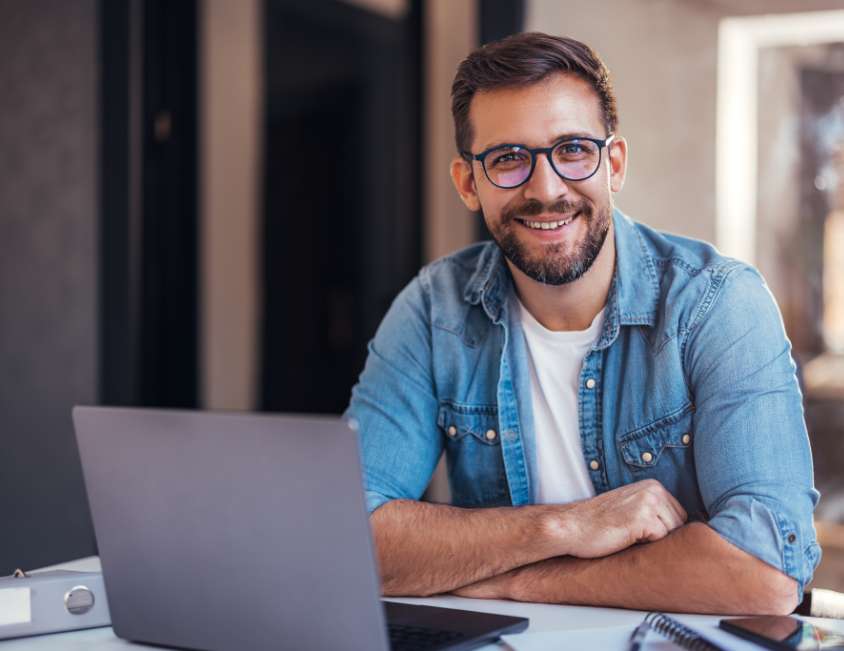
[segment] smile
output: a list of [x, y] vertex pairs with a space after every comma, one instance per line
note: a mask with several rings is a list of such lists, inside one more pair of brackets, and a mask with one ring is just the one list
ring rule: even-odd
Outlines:
[[564, 220], [550, 221], [533, 221], [525, 219], [521, 219], [517, 218], [518, 221], [529, 228], [537, 230], [555, 230], [568, 225], [580, 214], [578, 213]]

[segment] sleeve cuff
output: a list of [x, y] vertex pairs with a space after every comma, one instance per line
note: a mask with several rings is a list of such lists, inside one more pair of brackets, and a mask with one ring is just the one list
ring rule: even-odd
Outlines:
[[366, 508], [369, 515], [370, 515], [377, 509], [391, 499], [379, 492], [367, 490], [365, 493]]
[[733, 545], [776, 568], [796, 580], [798, 587], [798, 600], [802, 600], [804, 588], [809, 582], [820, 559], [820, 549], [815, 539], [814, 530], [810, 522], [808, 529], [801, 530], [799, 524], [784, 513], [776, 511], [757, 498], [746, 495], [737, 495], [729, 498], [707, 524]]

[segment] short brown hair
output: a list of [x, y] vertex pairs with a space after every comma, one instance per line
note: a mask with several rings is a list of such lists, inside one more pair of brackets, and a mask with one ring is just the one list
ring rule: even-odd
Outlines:
[[455, 136], [458, 152], [465, 152], [469, 150], [473, 136], [469, 115], [471, 100], [477, 92], [509, 87], [524, 86], [539, 82], [556, 73], [566, 73], [576, 75], [589, 83], [598, 95], [603, 114], [604, 125], [608, 133], [615, 132], [618, 121], [616, 103], [607, 67], [590, 47], [574, 39], [535, 32], [515, 34], [485, 45], [472, 52], [459, 66], [452, 87], [452, 112], [455, 125]]

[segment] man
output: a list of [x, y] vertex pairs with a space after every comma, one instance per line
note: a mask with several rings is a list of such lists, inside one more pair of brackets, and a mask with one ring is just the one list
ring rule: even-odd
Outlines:
[[[458, 153], [450, 168], [455, 187], [469, 210], [481, 210], [495, 243], [480, 243], [426, 266], [395, 301], [370, 346], [368, 359], [347, 413], [359, 426], [368, 505], [386, 595], [420, 595], [449, 592], [464, 596], [711, 613], [787, 613], [793, 610], [820, 557], [811, 516], [817, 499], [799, 389], [779, 312], [760, 275], [748, 265], [723, 257], [705, 243], [653, 231], [613, 209], [611, 194], [622, 189], [628, 145], [617, 133], [616, 105], [606, 68], [589, 47], [571, 39], [523, 33], [476, 50], [459, 67], [452, 91]], [[453, 506], [418, 502], [444, 449], [447, 458]]]

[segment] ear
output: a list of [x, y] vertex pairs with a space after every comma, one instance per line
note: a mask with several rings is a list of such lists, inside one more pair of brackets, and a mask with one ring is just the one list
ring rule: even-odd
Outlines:
[[480, 203], [477, 192], [477, 188], [473, 171], [473, 164], [458, 156], [451, 161], [450, 172], [453, 183], [462, 201], [470, 211], [475, 212], [480, 211]]
[[623, 187], [626, 176], [628, 149], [627, 141], [622, 137], [618, 137], [613, 140], [608, 150], [608, 154], [610, 169], [610, 187], [613, 192], [619, 192]]

